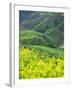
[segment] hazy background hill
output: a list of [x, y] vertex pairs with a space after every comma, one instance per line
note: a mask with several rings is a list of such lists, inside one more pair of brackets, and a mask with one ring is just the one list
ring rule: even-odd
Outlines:
[[62, 13], [54, 12], [56, 13], [52, 12], [44, 12], [28, 11], [19, 11], [19, 22], [20, 38], [20, 45], [38, 45], [50, 47], [56, 48], [60, 47], [64, 45], [64, 14]]

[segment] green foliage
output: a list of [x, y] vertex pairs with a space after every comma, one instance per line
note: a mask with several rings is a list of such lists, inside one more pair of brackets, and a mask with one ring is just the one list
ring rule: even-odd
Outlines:
[[26, 79], [41, 78], [48, 78], [63, 77], [64, 75], [64, 61], [62, 56], [62, 58], [60, 57], [53, 57], [55, 56], [51, 57], [50, 57], [48, 53], [44, 52], [42, 52], [34, 48], [31, 49], [27, 48], [20, 48], [20, 52], [19, 59], [20, 57], [19, 62], [19, 78], [22, 79]]

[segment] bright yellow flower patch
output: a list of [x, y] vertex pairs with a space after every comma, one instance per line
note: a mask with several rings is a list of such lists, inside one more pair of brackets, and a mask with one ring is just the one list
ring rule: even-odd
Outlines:
[[45, 57], [44, 54], [46, 53], [42, 53], [34, 49], [24, 48], [20, 48], [19, 61], [19, 79], [26, 79], [41, 78], [50, 78], [63, 77], [64, 75], [64, 59], [59, 57], [53, 57], [55, 56], [51, 57], [47, 55]]

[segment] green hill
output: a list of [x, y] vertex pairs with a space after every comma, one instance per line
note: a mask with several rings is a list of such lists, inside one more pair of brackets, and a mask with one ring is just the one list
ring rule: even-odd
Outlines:
[[45, 46], [58, 48], [59, 46], [64, 44], [64, 14], [62, 13], [47, 12], [43, 12], [27, 11], [20, 11], [19, 18], [20, 16], [19, 21], [19, 26], [20, 36], [19, 34], [20, 38], [20, 44], [27, 45], [27, 44], [29, 45], [33, 44], [31, 45], [40, 45]]

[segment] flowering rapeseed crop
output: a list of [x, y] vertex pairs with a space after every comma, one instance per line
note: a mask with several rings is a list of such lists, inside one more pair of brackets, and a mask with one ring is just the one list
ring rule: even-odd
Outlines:
[[33, 49], [25, 48], [20, 48], [19, 59], [19, 79], [26, 79], [41, 78], [50, 78], [63, 77], [64, 75], [64, 59], [62, 58], [53, 56], [51, 57], [47, 54], [44, 52], [39, 52], [39, 51], [34, 49], [33, 47]]

